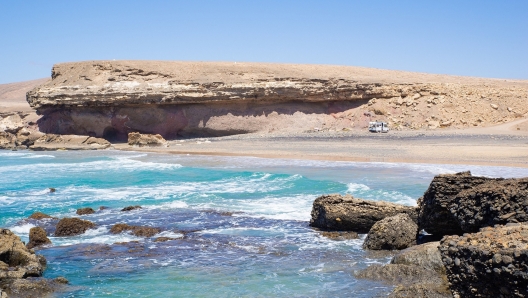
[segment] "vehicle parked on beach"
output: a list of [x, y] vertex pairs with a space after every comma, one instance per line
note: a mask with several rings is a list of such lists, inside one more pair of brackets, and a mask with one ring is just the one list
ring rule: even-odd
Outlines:
[[369, 122], [369, 124], [368, 128], [370, 132], [374, 132], [378, 133], [380, 132], [385, 133], [389, 132], [388, 124], [385, 122], [373, 121], [375, 122]]

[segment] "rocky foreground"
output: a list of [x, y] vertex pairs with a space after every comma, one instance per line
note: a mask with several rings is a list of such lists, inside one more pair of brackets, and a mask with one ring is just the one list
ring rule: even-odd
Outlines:
[[458, 128], [498, 124], [521, 118], [528, 112], [526, 101], [528, 82], [457, 77], [340, 66], [245, 63], [130, 61], [89, 61], [54, 65], [51, 79], [27, 93], [27, 102], [43, 116], [37, 123], [43, 133], [84, 135], [114, 140], [125, 141], [129, 132], [157, 134], [169, 139], [184, 136], [217, 136], [256, 132], [300, 132], [314, 130], [343, 130], [366, 127], [369, 121], [378, 120], [388, 121], [391, 128], [400, 130], [421, 129]]
[[[347, 196], [335, 195], [322, 196], [315, 200], [312, 212], [311, 226], [325, 230], [343, 230], [364, 233], [369, 230], [362, 248], [370, 250], [403, 250], [394, 257], [389, 265], [375, 265], [355, 274], [359, 278], [368, 278], [398, 285], [389, 297], [528, 297], [528, 217], [528, 178], [512, 179], [477, 177], [466, 171], [458, 174], [439, 175], [435, 177], [416, 208], [400, 206], [383, 202], [372, 202]], [[441, 238], [441, 242], [428, 242]]]

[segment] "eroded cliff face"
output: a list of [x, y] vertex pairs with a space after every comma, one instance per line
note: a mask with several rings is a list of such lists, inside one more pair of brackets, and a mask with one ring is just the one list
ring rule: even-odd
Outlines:
[[327, 130], [337, 130], [365, 127], [371, 120], [387, 120], [394, 129], [408, 129], [479, 126], [505, 122], [523, 116], [528, 110], [526, 103], [528, 81], [502, 81], [421, 74], [354, 67], [334, 66], [243, 63], [128, 61], [93, 61], [54, 65], [51, 80], [27, 93], [27, 102], [43, 116], [38, 122], [41, 132], [65, 134], [83, 134], [115, 140], [125, 140], [128, 132], [154, 133], [169, 138], [194, 135], [222, 135], [252, 132]]

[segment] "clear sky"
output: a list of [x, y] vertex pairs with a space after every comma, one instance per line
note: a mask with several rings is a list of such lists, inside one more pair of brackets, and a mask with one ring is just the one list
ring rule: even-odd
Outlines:
[[16, 82], [50, 76], [52, 64], [61, 62], [112, 59], [278, 62], [349, 65], [444, 74], [502, 78], [528, 79], [528, 0], [478, 1], [428, 1], [389, 0], [385, 1], [334, 1], [242, 0], [132, 1], [90, 0], [80, 1], [0, 0], [0, 83]]

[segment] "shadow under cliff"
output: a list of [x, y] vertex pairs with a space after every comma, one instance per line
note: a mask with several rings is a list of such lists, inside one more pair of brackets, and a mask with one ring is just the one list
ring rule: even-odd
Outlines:
[[38, 111], [44, 116], [37, 123], [40, 131], [45, 133], [85, 135], [104, 138], [112, 142], [119, 142], [126, 141], [129, 132], [159, 134], [168, 139], [196, 137], [214, 137], [257, 132], [287, 130], [303, 131], [323, 125], [325, 116], [331, 115], [360, 107], [368, 102], [368, 100], [355, 100], [353, 101], [309, 102], [296, 101], [280, 103], [272, 102], [241, 102], [167, 105], [152, 105], [109, 107], [61, 107], [43, 108]]

